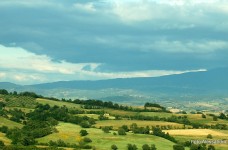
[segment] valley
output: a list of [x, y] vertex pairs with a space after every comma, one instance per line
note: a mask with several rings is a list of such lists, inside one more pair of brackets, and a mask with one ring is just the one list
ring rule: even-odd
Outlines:
[[[195, 110], [195, 114], [188, 112], [172, 113], [165, 108], [158, 104], [152, 103], [148, 103], [144, 105], [133, 106], [115, 103], [110, 101], [90, 100], [81, 100], [77, 99], [73, 100], [60, 100], [53, 98], [43, 97], [34, 93], [29, 92], [15, 93], [2, 92], [0, 95], [1, 102], [0, 132], [0, 139], [4, 144], [4, 149], [10, 148], [21, 149], [84, 149], [103, 150], [112, 149], [116, 146], [120, 150], [128, 150], [132, 147], [145, 150], [148, 145], [151, 149], [156, 147], [157, 150], [176, 150], [174, 144], [187, 150], [192, 150], [197, 147], [205, 146], [201, 144], [194, 144], [189, 141], [194, 140], [221, 140], [225, 143], [219, 144], [208, 144], [204, 147], [212, 147], [218, 150], [226, 150], [228, 147], [228, 117], [220, 112], [203, 112]], [[16, 133], [22, 136], [11, 136]], [[86, 135], [82, 135], [82, 131], [86, 131]], [[26, 131], [32, 129], [31, 133]]]

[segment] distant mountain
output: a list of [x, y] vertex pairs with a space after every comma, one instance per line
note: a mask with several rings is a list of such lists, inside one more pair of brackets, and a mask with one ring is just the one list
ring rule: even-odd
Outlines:
[[16, 89], [21, 87], [21, 86], [13, 83], [7, 82], [0, 82], [0, 88], [3, 89], [11, 90]]
[[31, 88], [40, 89], [54, 89], [58, 88], [69, 89], [78, 89], [89, 90], [106, 89], [110, 88], [125, 89], [132, 89], [142, 91], [149, 91], [153, 90], [158, 91], [164, 91], [164, 92], [172, 90], [173, 91], [177, 90], [177, 93], [179, 90], [184, 91], [211, 91], [217, 90], [220, 91], [228, 91], [228, 68], [223, 68], [221, 69], [216, 69], [207, 71], [199, 72], [194, 72], [175, 75], [164, 76], [160, 77], [152, 77], [134, 78], [130, 78], [112, 79], [108, 80], [90, 81], [64, 81], [49, 83], [26, 86]]
[[[105, 80], [91, 81], [62, 81], [50, 83], [32, 85], [24, 86], [20, 86], [10, 83], [0, 83], [0, 88], [10, 89], [27, 90], [38, 92], [39, 94], [48, 93], [46, 92], [60, 93], [62, 92], [63, 97], [70, 95], [78, 94], [76, 91], [81, 91], [79, 90], [87, 91], [82, 95], [79, 96], [86, 96], [90, 94], [88, 93], [101, 90], [105, 90], [101, 97], [106, 97], [121, 96], [121, 90], [129, 90], [146, 93], [162, 93], [170, 95], [177, 94], [206, 94], [210, 95], [213, 94], [224, 95], [228, 95], [228, 68], [220, 68], [201, 72], [193, 72], [175, 75], [164, 76], [160, 77], [154, 77], [132, 78], [126, 78]], [[119, 94], [112, 94], [113, 89], [119, 89], [119, 91], [113, 91]], [[126, 95], [126, 93], [122, 93], [122, 95]]]

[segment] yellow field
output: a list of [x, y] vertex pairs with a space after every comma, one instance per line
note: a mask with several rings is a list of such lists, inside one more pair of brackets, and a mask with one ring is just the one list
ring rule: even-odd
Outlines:
[[171, 135], [175, 137], [174, 138], [181, 142], [184, 142], [192, 140], [203, 140], [207, 139], [207, 135], [210, 134], [212, 135], [213, 139], [210, 140], [226, 140], [227, 142], [227, 144], [216, 144], [214, 145], [216, 149], [217, 150], [227, 150], [228, 148], [228, 131], [220, 130], [202, 129], [183, 129], [181, 130], [162, 130], [166, 132], [167, 132]]
[[5, 134], [0, 132], [0, 141], [3, 141], [5, 145], [10, 145], [11, 141], [11, 140], [6, 137], [5, 138]]
[[75, 125], [68, 123], [59, 123], [59, 124], [56, 128], [58, 131], [58, 133], [54, 133], [50, 135], [46, 136], [42, 138], [38, 139], [38, 141], [42, 143], [43, 142], [48, 142], [50, 140], [57, 141], [59, 139], [63, 139], [61, 140], [66, 141], [70, 143], [78, 143], [81, 139], [79, 132], [80, 132], [81, 128], [80, 126]]
[[105, 120], [103, 121], [97, 121], [95, 125], [98, 128], [104, 126], [113, 126], [114, 129], [119, 129], [117, 128], [123, 126], [121, 125], [125, 125], [129, 126], [133, 123], [135, 123], [140, 127], [144, 127], [149, 126], [149, 127], [158, 125], [160, 126], [164, 126], [169, 125], [176, 128], [183, 128], [183, 124], [174, 123], [170, 122], [158, 121], [148, 121], [132, 120]]
[[86, 116], [91, 118], [98, 119], [99, 117], [99, 115], [95, 114], [77, 114], [74, 116]]
[[227, 136], [228, 138], [228, 134], [226, 133], [222, 133], [221, 131], [217, 131], [209, 129], [179, 129], [177, 130], [164, 130], [162, 131], [167, 132], [171, 135], [179, 135], [194, 136], [208, 136], [206, 135], [210, 134], [214, 136], [221, 136], [225, 137]]
[[128, 116], [132, 116], [137, 114], [137, 112], [126, 111], [122, 110], [116, 110], [108, 108], [105, 108], [104, 111], [109, 113], [111, 115], [118, 115], [123, 116], [124, 115]]

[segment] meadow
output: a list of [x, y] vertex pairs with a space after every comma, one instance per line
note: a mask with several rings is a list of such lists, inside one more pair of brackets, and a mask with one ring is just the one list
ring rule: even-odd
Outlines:
[[98, 121], [96, 122], [95, 127], [99, 128], [102, 127], [107, 126], [111, 126], [115, 129], [117, 129], [123, 125], [125, 125], [129, 126], [134, 123], [136, 123], [139, 127], [143, 127], [150, 126], [148, 127], [155, 126], [168, 126], [168, 125], [173, 127], [174, 128], [179, 129], [183, 128], [184, 125], [182, 124], [169, 122], [159, 121], [149, 121], [133, 120], [106, 120], [102, 121]]
[[[109, 133], [104, 133], [102, 130], [94, 128], [89, 128], [85, 130], [87, 130], [89, 134], [85, 137], [89, 137], [92, 141], [91, 145], [92, 144], [99, 150], [106, 150], [110, 149], [111, 145], [114, 144], [121, 150], [123, 150], [127, 149], [127, 144], [136, 144], [139, 149], [141, 149], [142, 145], [145, 144], [155, 144], [158, 150], [170, 150], [170, 149], [174, 144], [174, 143], [163, 138], [151, 135], [144, 135], [140, 134], [126, 133], [128, 134], [124, 136], [122, 135], [112, 135], [114, 134], [112, 133], [117, 131], [112, 131]], [[64, 123], [62, 122], [56, 127], [59, 133], [54, 133], [45, 137], [38, 139], [38, 142], [43, 143], [47, 142], [50, 140], [58, 141], [56, 140], [61, 139], [69, 143], [78, 143], [82, 138], [79, 133], [82, 128], [80, 126], [68, 123]]]

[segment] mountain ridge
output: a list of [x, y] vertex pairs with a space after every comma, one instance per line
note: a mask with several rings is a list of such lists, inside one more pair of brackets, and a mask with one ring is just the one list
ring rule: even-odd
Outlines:
[[122, 78], [102, 80], [95, 80], [97, 81], [90, 80], [82, 81], [78, 80], [70, 81], [60, 81], [56, 82], [39, 84], [29, 85], [24, 85], [24, 86], [11, 83], [4, 82], [0, 83], [0, 88], [23, 90], [37, 91], [41, 92], [45, 90], [57, 90], [61, 91], [61, 89], [65, 89], [65, 91], [76, 90], [90, 90], [113, 89], [122, 89], [124, 90], [129, 89], [137, 91], [145, 92], [149, 93], [154, 92], [167, 93], [165, 94], [181, 93], [179, 94], [188, 93], [198, 94], [200, 93], [209, 94], [213, 93], [222, 94], [226, 94], [228, 91], [228, 79], [227, 81], [228, 73], [228, 68], [220, 68], [218, 69], [214, 69], [206, 71], [196, 72], [191, 72], [180, 74], [170, 75], [158, 77], [149, 77], [127, 78]]

